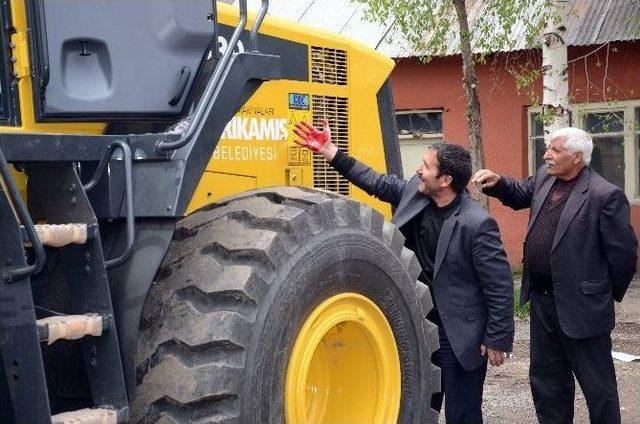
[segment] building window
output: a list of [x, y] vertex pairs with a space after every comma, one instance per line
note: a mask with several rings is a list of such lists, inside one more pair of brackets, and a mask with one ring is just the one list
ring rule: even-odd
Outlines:
[[[572, 105], [575, 117], [571, 124], [582, 129], [592, 135], [594, 146], [590, 166], [603, 177], [625, 191], [630, 198], [640, 198], [640, 101], [619, 101], [611, 104], [602, 103], [598, 104], [582, 104]], [[544, 151], [544, 140], [543, 125], [541, 121], [539, 108], [531, 108], [529, 115], [529, 130], [530, 172], [534, 173], [544, 162], [542, 158]]]
[[545, 150], [543, 123], [540, 117], [540, 112], [529, 113], [529, 135], [530, 133], [529, 141], [530, 149], [532, 153], [532, 159], [533, 167], [532, 174], [544, 163], [543, 157]]
[[613, 111], [609, 112], [597, 112], [585, 113], [582, 119], [582, 128], [592, 135], [594, 146], [590, 166], [597, 172], [610, 182], [624, 190], [625, 186], [624, 130], [624, 111]]
[[442, 110], [408, 110], [404, 111], [396, 111], [396, 118], [402, 164], [404, 177], [407, 179], [411, 178], [420, 164], [427, 147], [432, 144], [442, 141]]

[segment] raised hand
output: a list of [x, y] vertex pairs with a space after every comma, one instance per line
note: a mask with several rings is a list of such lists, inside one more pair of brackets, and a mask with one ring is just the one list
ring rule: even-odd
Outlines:
[[323, 129], [321, 130], [306, 122], [302, 121], [295, 125], [294, 132], [297, 137], [293, 140], [300, 146], [305, 147], [324, 156], [328, 160], [332, 160], [338, 148], [331, 142], [331, 133], [328, 120], [324, 118], [323, 123]]
[[490, 188], [495, 186], [500, 179], [500, 175], [488, 169], [481, 169], [475, 173], [475, 174], [471, 179], [470, 183], [476, 184], [480, 189], [485, 188]]

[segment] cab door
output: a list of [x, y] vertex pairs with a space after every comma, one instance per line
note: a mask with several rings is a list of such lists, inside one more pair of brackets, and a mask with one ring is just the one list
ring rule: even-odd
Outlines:
[[35, 72], [34, 85], [34, 98], [39, 120], [78, 120], [173, 116], [181, 114], [191, 86], [212, 41], [213, 25], [211, 21], [212, 4], [210, 0], [34, 0], [29, 3], [29, 22], [34, 31], [30, 41]]

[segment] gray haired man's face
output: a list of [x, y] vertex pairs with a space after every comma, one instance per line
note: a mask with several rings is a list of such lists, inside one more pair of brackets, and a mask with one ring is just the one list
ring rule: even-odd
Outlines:
[[565, 146], [565, 137], [558, 137], [553, 139], [552, 139], [547, 148], [543, 157], [547, 166], [549, 174], [553, 175], [561, 179], [569, 179], [576, 175], [580, 170], [584, 166], [582, 162], [582, 153], [580, 152], [571, 153]]

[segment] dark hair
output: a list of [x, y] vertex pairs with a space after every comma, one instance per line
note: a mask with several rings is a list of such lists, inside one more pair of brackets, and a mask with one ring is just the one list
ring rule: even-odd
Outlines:
[[459, 193], [463, 191], [467, 185], [471, 177], [472, 172], [471, 157], [468, 151], [459, 145], [444, 143], [438, 143], [429, 147], [429, 149], [435, 151], [438, 164], [438, 176], [443, 175], [448, 175], [452, 177], [452, 181], [451, 185], [455, 192]]

